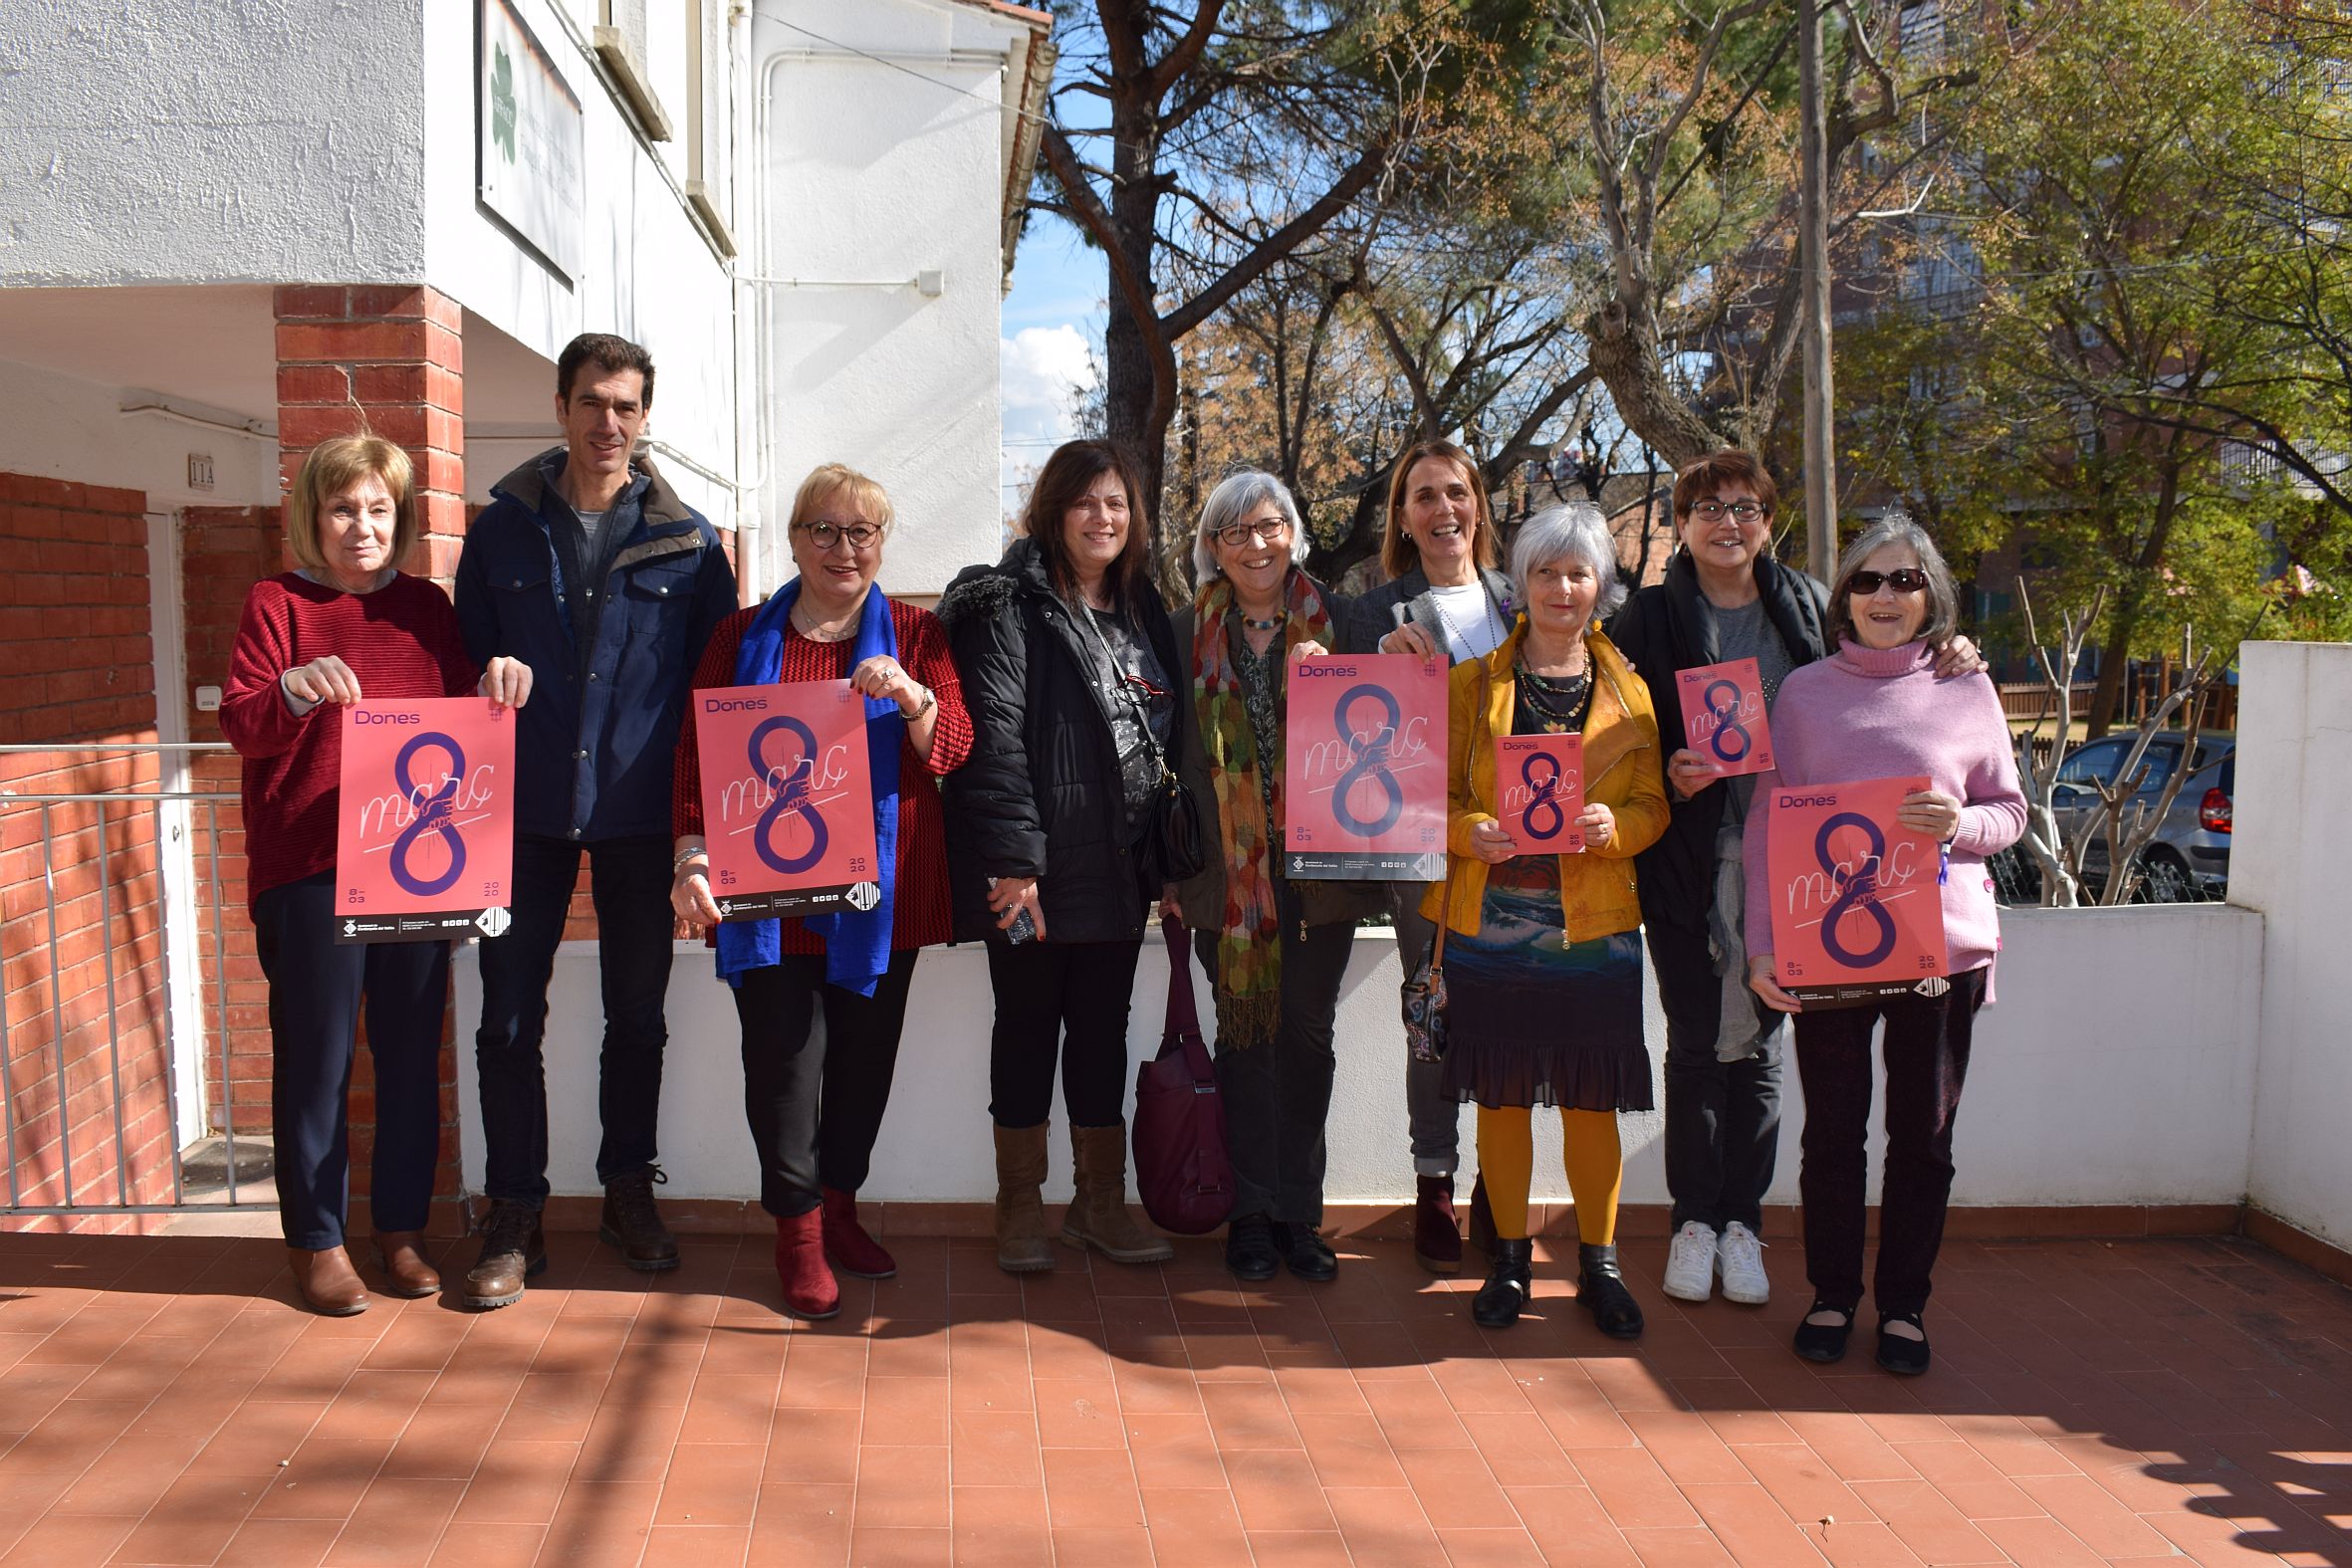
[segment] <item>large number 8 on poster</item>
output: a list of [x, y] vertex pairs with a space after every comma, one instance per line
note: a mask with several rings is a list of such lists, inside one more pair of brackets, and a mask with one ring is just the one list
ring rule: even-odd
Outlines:
[[[1402, 722], [1402, 709], [1396, 697], [1384, 687], [1367, 682], [1346, 689], [1333, 707], [1333, 724], [1349, 748], [1351, 760], [1334, 784], [1331, 811], [1337, 822], [1349, 831], [1369, 839], [1387, 831], [1401, 819], [1406, 802], [1402, 786], [1387, 767], [1391, 744]], [[1383, 791], [1384, 803], [1379, 815], [1368, 820], [1356, 814], [1349, 798], [1358, 782], [1369, 782]], [[1348, 723], [1349, 710], [1362, 698], [1370, 698], [1381, 706], [1384, 721], [1366, 737]]]
[[[413, 896], [426, 897], [442, 894], [457, 882], [466, 864], [466, 848], [453, 820], [455, 798], [467, 765], [462, 749], [451, 736], [431, 731], [410, 739], [396, 756], [393, 771], [395, 785], [414, 812], [411, 822], [393, 839], [387, 867], [396, 884]], [[410, 767], [417, 752], [434, 746], [446, 752], [450, 760], [448, 775], [426, 799], [419, 801]], [[450, 854], [449, 866], [436, 878], [418, 877], [407, 864], [419, 838], [428, 832], [440, 834]]]
[[[1821, 943], [1829, 958], [1848, 968], [1863, 969], [1884, 961], [1895, 947], [1899, 935], [1894, 920], [1877, 900], [1879, 874], [1886, 848], [1885, 836], [1875, 821], [1855, 811], [1841, 811], [1822, 820], [1815, 837], [1815, 856], [1822, 870], [1830, 876], [1841, 891], [1821, 918]], [[1858, 829], [1868, 842], [1868, 853], [1852, 872], [1839, 865], [1830, 848], [1831, 835], [1842, 826]], [[1865, 914], [1875, 923], [1879, 936], [1871, 947], [1859, 953], [1845, 946], [1839, 934], [1840, 922], [1850, 911]]]
[[[828, 828], [811, 797], [817, 750], [816, 736], [806, 724], [791, 716], [779, 716], [763, 722], [751, 734], [748, 749], [755, 774], [770, 779], [780, 770], [786, 775], [754, 828], [753, 842], [756, 853], [770, 867], [785, 874], [797, 874], [814, 866], [823, 857], [828, 843]], [[811, 832], [810, 846], [799, 856], [785, 854], [771, 840], [787, 814], [799, 814]], [[801, 742], [801, 757], [782, 769], [770, 769], [763, 756], [766, 740], [781, 730]]]

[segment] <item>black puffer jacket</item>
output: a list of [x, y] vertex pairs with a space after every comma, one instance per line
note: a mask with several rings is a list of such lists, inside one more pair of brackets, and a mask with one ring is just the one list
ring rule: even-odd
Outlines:
[[[1646, 682], [1656, 701], [1662, 733], [1677, 737], [1681, 729], [1676, 672], [1718, 662], [1721, 656], [1714, 610], [1700, 590], [1696, 569], [1687, 551], [1678, 550], [1669, 561], [1662, 582], [1634, 592], [1606, 626], [1606, 634]], [[1714, 896], [1715, 848], [1727, 797], [1727, 789], [1715, 784], [1685, 801], [1669, 786], [1670, 820], [1666, 831], [1653, 846], [1636, 857], [1638, 891], [1646, 922], [1676, 926], [1704, 937]], [[1827, 589], [1818, 581], [1760, 554], [1754, 570], [1766, 615], [1796, 667], [1825, 657]], [[1679, 741], [1668, 741], [1666, 755], [1681, 749]]]
[[[1143, 888], [1127, 832], [1122, 781], [1107, 703], [1069, 610], [1053, 590], [1034, 542], [1017, 540], [998, 565], [967, 568], [952, 581], [937, 607], [959, 670], [975, 733], [971, 758], [945, 781], [949, 862], [958, 940], [980, 939], [996, 929], [985, 903], [991, 877], [1039, 877], [1048, 940], [1058, 943], [1134, 940], [1144, 931], [1146, 906], [1161, 890]], [[1131, 610], [1165, 671], [1186, 670], [1161, 600], [1147, 587]], [[1178, 702], [1170, 752], [1181, 756], [1189, 703]]]

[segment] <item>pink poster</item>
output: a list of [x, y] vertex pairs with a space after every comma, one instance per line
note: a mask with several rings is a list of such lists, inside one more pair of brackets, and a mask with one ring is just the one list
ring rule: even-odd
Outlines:
[[1746, 658], [1678, 671], [1677, 685], [1685, 731], [1680, 745], [1707, 760], [1719, 778], [1761, 774], [1773, 766], [1765, 703], [1756, 659]]
[[842, 908], [871, 909], [879, 897], [864, 702], [844, 680], [694, 690], [695, 718], [713, 895], [725, 921], [826, 914]]
[[343, 712], [336, 877], [341, 891], [336, 940], [347, 943], [498, 936], [507, 929], [513, 858], [515, 729], [512, 713], [484, 698], [360, 701]]
[[1771, 881], [1771, 939], [1777, 983], [1811, 1009], [1861, 1006], [1918, 989], [1934, 995], [1946, 985], [1947, 951], [1942, 922], [1940, 846], [1931, 836], [1898, 826], [1896, 812], [1906, 794], [1929, 787], [1927, 778], [1774, 788], [1768, 795], [1767, 873]]
[[1499, 737], [1495, 742], [1500, 824], [1517, 842], [1517, 856], [1582, 852], [1586, 845], [1576, 821], [1583, 808], [1581, 736], [1573, 734]]
[[1288, 671], [1286, 724], [1285, 830], [1287, 874], [1294, 879], [1440, 881], [1444, 875], [1447, 740], [1447, 666], [1441, 661], [1378, 654], [1296, 660]]

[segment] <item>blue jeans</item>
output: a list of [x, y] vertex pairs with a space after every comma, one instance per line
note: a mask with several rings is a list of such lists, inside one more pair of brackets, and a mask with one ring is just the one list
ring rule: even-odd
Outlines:
[[598, 925], [598, 957], [604, 1019], [599, 1060], [599, 1106], [602, 1135], [596, 1165], [599, 1183], [651, 1168], [657, 1157], [657, 1120], [666, 1025], [663, 1008], [671, 962], [671, 842], [654, 834], [585, 844], [545, 836], [517, 834], [509, 931], [482, 944], [483, 1014], [475, 1039], [485, 1140], [485, 1190], [491, 1199], [542, 1208], [548, 1195], [548, 1122], [543, 1054], [548, 991], [584, 848], [589, 856], [591, 894]]

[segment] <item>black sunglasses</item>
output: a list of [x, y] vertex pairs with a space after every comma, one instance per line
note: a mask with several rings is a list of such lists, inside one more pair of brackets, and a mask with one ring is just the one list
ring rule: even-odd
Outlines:
[[1848, 579], [1847, 590], [1850, 595], [1874, 595], [1882, 585], [1890, 585], [1900, 593], [1917, 593], [1927, 590], [1929, 579], [1924, 570], [1919, 568], [1899, 568], [1889, 573], [1866, 569], [1854, 571]]

